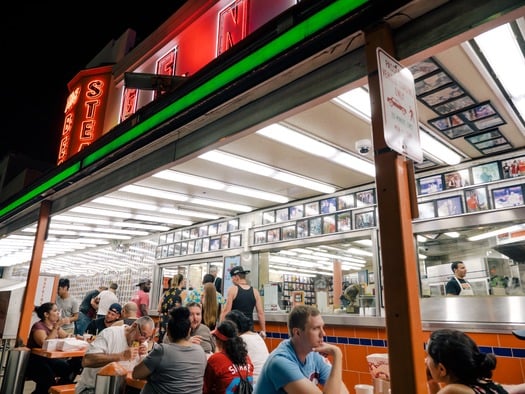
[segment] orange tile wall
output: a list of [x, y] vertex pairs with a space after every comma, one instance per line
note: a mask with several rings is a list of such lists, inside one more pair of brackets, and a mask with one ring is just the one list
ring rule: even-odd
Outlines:
[[[490, 351], [497, 355], [497, 367], [494, 373], [493, 379], [498, 382], [510, 384], [525, 383], [525, 341], [521, 341], [511, 334], [473, 333], [465, 332], [474, 339], [483, 352]], [[366, 360], [367, 355], [375, 353], [388, 353], [387, 347], [365, 345], [341, 344], [337, 345], [342, 349], [344, 357], [343, 370], [343, 379], [349, 391], [353, 393], [355, 384], [373, 384]], [[374, 328], [343, 326], [325, 326], [326, 335], [331, 337], [373, 340], [386, 340], [386, 328]], [[267, 337], [266, 342], [270, 351], [274, 349], [282, 340], [279, 335], [288, 333], [286, 323], [266, 322]], [[431, 332], [423, 332], [423, 337], [427, 340]]]

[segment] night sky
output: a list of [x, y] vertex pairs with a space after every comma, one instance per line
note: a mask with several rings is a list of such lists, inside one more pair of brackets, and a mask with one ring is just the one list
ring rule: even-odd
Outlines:
[[3, 56], [2, 123], [2, 139], [0, 145], [0, 160], [9, 152], [27, 155], [31, 158], [55, 164], [63, 119], [63, 112], [68, 94], [67, 83], [113, 39], [120, 37], [128, 27], [137, 31], [137, 43], [146, 37], [175, 12], [185, 1], [181, 0], [167, 0], [142, 3], [124, 2], [119, 1], [72, 3], [68, 6], [41, 1], [31, 5], [26, 2], [3, 3], [1, 34]]

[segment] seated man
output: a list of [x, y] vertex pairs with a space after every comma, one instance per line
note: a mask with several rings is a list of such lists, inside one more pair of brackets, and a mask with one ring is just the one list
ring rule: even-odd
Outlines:
[[120, 319], [121, 313], [121, 305], [117, 303], [113, 303], [115, 304], [111, 304], [105, 316], [94, 320], [89, 323], [85, 331], [85, 333], [93, 335], [97, 335], [106, 328], [111, 326]]
[[[282, 341], [277, 348], [271, 352], [264, 365], [255, 387], [255, 394], [268, 394], [285, 392], [289, 394], [319, 393], [323, 392], [348, 394], [348, 390], [342, 380], [342, 353], [339, 347], [324, 342], [324, 322], [317, 308], [306, 305], [301, 305], [293, 307], [288, 318], [289, 339]], [[326, 360], [325, 354], [333, 358], [333, 366]], [[324, 391], [319, 390], [318, 385], [323, 385]]]
[[128, 302], [122, 307], [121, 320], [116, 321], [113, 325], [120, 325], [124, 324], [128, 325], [132, 325], [134, 321], [138, 319], [137, 312], [138, 312], [138, 308], [135, 302], [129, 301], [131, 302]]
[[144, 356], [147, 352], [147, 347], [146, 342], [151, 339], [155, 331], [155, 322], [148, 316], [144, 316], [136, 320], [131, 326], [123, 325], [109, 327], [103, 330], [89, 346], [82, 360], [82, 365], [84, 368], [76, 385], [75, 394], [91, 394], [95, 392], [95, 384], [98, 371], [104, 366], [113, 362], [121, 362], [126, 369], [130, 370], [133, 364], [138, 361], [139, 356]]

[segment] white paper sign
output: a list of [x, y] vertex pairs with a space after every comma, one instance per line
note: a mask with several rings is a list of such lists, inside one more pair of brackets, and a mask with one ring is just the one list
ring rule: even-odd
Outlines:
[[423, 162], [423, 154], [420, 142], [415, 86], [413, 77], [409, 69], [404, 67], [393, 58], [380, 48], [377, 48], [378, 67], [380, 86], [384, 133], [385, 141], [390, 148], [395, 151], [412, 159], [417, 162]]

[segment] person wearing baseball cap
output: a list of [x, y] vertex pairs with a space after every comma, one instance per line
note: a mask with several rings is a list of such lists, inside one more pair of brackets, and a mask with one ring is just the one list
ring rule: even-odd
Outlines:
[[138, 308], [137, 315], [139, 317], [149, 315], [148, 311], [150, 300], [149, 294], [151, 287], [151, 280], [148, 278], [141, 278], [135, 286], [139, 286], [139, 290], [131, 297], [131, 301], [135, 302]]
[[106, 328], [111, 326], [120, 319], [122, 311], [122, 306], [118, 303], [114, 303], [110, 305], [105, 316], [101, 318], [98, 318], [92, 321], [88, 326], [85, 332], [89, 334], [96, 335], [102, 331]]
[[241, 266], [235, 266], [229, 270], [233, 286], [229, 287], [226, 297], [226, 304], [223, 309], [221, 315], [221, 321], [225, 319], [226, 314], [232, 310], [239, 310], [250, 320], [250, 329], [252, 332], [254, 328], [253, 315], [253, 310], [256, 309], [259, 323], [261, 330], [259, 333], [263, 338], [266, 337], [265, 329], [265, 316], [261, 298], [258, 290], [250, 285], [246, 280], [246, 276], [251, 270], [246, 270]]

